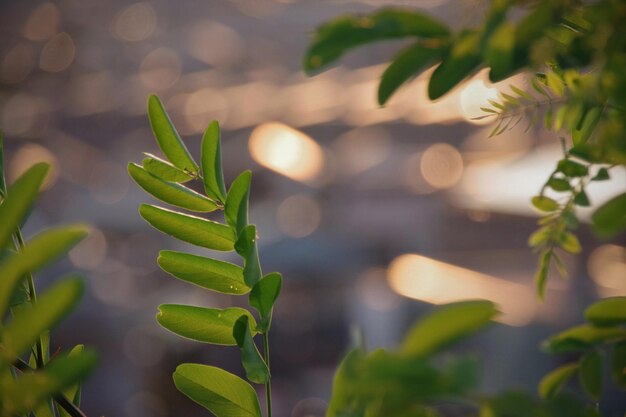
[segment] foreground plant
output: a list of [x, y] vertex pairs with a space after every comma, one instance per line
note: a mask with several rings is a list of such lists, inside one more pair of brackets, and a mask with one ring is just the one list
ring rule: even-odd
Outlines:
[[33, 165], [7, 189], [4, 176], [3, 151], [3, 141], [0, 135], [0, 317], [2, 321], [0, 325], [0, 417], [26, 416], [45, 417], [80, 417], [84, 415], [78, 407], [80, 400], [80, 382], [95, 366], [96, 359], [95, 354], [79, 345], [68, 352], [60, 352], [50, 355], [50, 330], [76, 307], [84, 291], [84, 280], [76, 276], [67, 276], [56, 283], [42, 295], [36, 295], [33, 274], [61, 256], [86, 236], [87, 228], [82, 225], [61, 226], [44, 230], [26, 242], [21, 232], [21, 225], [25, 222], [48, 172], [50, 165], [43, 163]]
[[[223, 212], [226, 221], [222, 223], [152, 205], [142, 204], [139, 209], [140, 215], [157, 230], [200, 248], [224, 252], [235, 251], [242, 259], [243, 267], [209, 257], [165, 250], [160, 252], [157, 261], [164, 271], [179, 279], [208, 290], [230, 295], [248, 295], [248, 303], [259, 312], [256, 319], [249, 310], [236, 307], [221, 309], [184, 305], [166, 304], [160, 305], [157, 320], [163, 327], [180, 336], [205, 343], [240, 347], [243, 368], [249, 382], [265, 385], [266, 393], [267, 417], [272, 416], [270, 376], [269, 332], [271, 325], [273, 306], [280, 291], [282, 282], [281, 274], [274, 272], [263, 276], [258, 256], [256, 227], [248, 222], [248, 201], [250, 192], [251, 174], [248, 170], [238, 176], [227, 191], [223, 177], [220, 144], [220, 129], [216, 120], [209, 125], [202, 139], [200, 165], [195, 162], [185, 146], [158, 98], [152, 95], [148, 102], [148, 112], [154, 136], [167, 160], [148, 154], [141, 165], [130, 163], [128, 169], [130, 176], [150, 195], [168, 204], [196, 213]], [[217, 367], [200, 364], [180, 364], [173, 375], [174, 383], [181, 392], [219, 417], [261, 416], [260, 405], [254, 388], [241, 378]], [[199, 193], [182, 184], [192, 181], [200, 182], [204, 193]], [[263, 356], [259, 352], [255, 340], [255, 335], [261, 335], [263, 343]]]

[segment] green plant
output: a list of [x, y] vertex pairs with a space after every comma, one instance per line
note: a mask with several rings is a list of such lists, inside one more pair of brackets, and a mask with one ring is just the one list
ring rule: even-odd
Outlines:
[[[0, 135], [0, 231], [0, 314], [3, 319], [0, 325], [0, 415], [4, 417], [25, 416], [50, 417], [85, 416], [78, 407], [80, 400], [80, 382], [95, 366], [96, 358], [95, 353], [78, 345], [68, 352], [50, 355], [50, 330], [75, 308], [83, 293], [84, 283], [80, 277], [70, 276], [61, 279], [42, 295], [37, 296], [34, 283], [34, 273], [61, 256], [87, 235], [87, 228], [81, 224], [47, 229], [25, 242], [21, 232], [21, 225], [26, 219], [49, 169], [47, 163], [34, 164], [7, 189], [4, 175], [3, 152], [3, 141]], [[28, 352], [29, 356], [26, 361], [21, 356]]]
[[[166, 304], [160, 305], [156, 320], [166, 329], [183, 337], [206, 343], [240, 347], [243, 367], [248, 380], [257, 384], [265, 384], [266, 393], [267, 417], [272, 415], [271, 398], [269, 336], [273, 306], [281, 289], [282, 279], [279, 273], [262, 274], [257, 251], [257, 228], [248, 222], [248, 201], [250, 192], [251, 172], [245, 171], [234, 180], [227, 193], [223, 177], [220, 144], [220, 129], [216, 120], [209, 125], [202, 138], [200, 167], [193, 159], [181, 139], [158, 98], [152, 95], [148, 102], [148, 114], [155, 137], [167, 160], [147, 154], [141, 166], [130, 162], [128, 169], [130, 176], [147, 192], [161, 201], [192, 212], [206, 213], [220, 210], [224, 212], [225, 222], [221, 223], [147, 204], [140, 205], [139, 211], [144, 220], [161, 232], [201, 248], [219, 251], [235, 251], [242, 259], [243, 267], [212, 258], [173, 251], [160, 251], [157, 261], [162, 270], [179, 279], [209, 290], [231, 295], [248, 295], [248, 302], [258, 313], [257, 319], [246, 309], [235, 307], [219, 309], [185, 305]], [[253, 387], [241, 378], [217, 367], [198, 364], [180, 364], [173, 375], [174, 383], [181, 392], [219, 417], [261, 416], [259, 401]], [[201, 181], [204, 193], [199, 193], [181, 184], [194, 180]], [[254, 338], [259, 333], [263, 340], [263, 356], [259, 353]]]

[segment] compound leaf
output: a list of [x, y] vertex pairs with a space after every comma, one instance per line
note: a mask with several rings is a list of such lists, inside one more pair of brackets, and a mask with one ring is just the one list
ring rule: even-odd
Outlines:
[[207, 128], [203, 136], [201, 150], [201, 160], [205, 192], [212, 198], [223, 203], [225, 202], [226, 191], [224, 183], [222, 167], [220, 127], [217, 121], [212, 121]]
[[274, 272], [269, 274], [268, 274], [257, 282], [252, 289], [249, 298], [250, 305], [257, 309], [260, 314], [260, 321], [258, 325], [258, 330], [261, 332], [266, 332], [269, 328], [271, 323], [272, 311], [275, 302], [280, 292], [282, 284], [282, 277], [280, 273]]
[[246, 372], [247, 379], [258, 384], [264, 384], [268, 382], [270, 378], [269, 370], [266, 364], [262, 358], [254, 342], [250, 329], [248, 316], [242, 315], [235, 323], [233, 330], [233, 335], [241, 351], [242, 364]]
[[248, 226], [248, 203], [251, 179], [251, 171], [244, 171], [232, 183], [227, 195], [225, 205], [225, 216], [227, 222], [235, 232], [238, 237], [244, 227]]
[[172, 165], [172, 164], [162, 159], [150, 154], [146, 154], [147, 157], [143, 159], [142, 164], [143, 167], [146, 171], [155, 176], [166, 181], [177, 183], [184, 183], [194, 178], [189, 174]]

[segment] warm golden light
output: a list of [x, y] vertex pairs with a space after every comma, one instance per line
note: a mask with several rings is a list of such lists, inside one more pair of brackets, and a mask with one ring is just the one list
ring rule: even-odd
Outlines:
[[526, 286], [494, 277], [471, 270], [415, 254], [404, 254], [393, 260], [388, 269], [388, 281], [393, 290], [404, 296], [435, 304], [439, 304], [478, 298], [490, 300], [497, 304], [503, 313], [497, 320], [503, 323], [514, 326], [520, 326], [528, 324], [533, 318], [536, 306], [533, 290]]
[[324, 165], [324, 155], [320, 146], [307, 135], [286, 125], [279, 123], [266, 123], [255, 128], [250, 137], [249, 144], [249, 150], [254, 160], [262, 165], [294, 180], [305, 182], [312, 182], [319, 177]]
[[44, 162], [49, 164], [50, 168], [42, 187], [42, 189], [47, 189], [54, 185], [58, 179], [59, 174], [58, 169], [59, 163], [55, 155], [48, 149], [40, 145], [33, 143], [28, 143], [19, 148], [11, 160], [9, 173], [12, 180], [16, 179], [35, 163]]
[[590, 256], [588, 262], [588, 270], [591, 277], [597, 285], [598, 291], [602, 297], [617, 296], [626, 296], [626, 247], [609, 244], [605, 244], [595, 249]]
[[422, 155], [420, 163], [420, 170], [423, 177], [432, 187], [439, 189], [444, 189], [452, 187], [461, 179], [463, 172], [463, 159], [459, 151], [453, 146], [443, 143], [437, 143], [427, 148]]
[[318, 202], [309, 196], [305, 195], [293, 195], [284, 200], [279, 206], [277, 212], [277, 224], [280, 230], [287, 235], [296, 238], [300, 238], [305, 237], [313, 233], [319, 226], [321, 219], [321, 210]]
[[487, 115], [480, 107], [493, 107], [488, 100], [494, 100], [499, 101], [499, 92], [497, 88], [488, 86], [484, 80], [478, 77], [468, 82], [460, 93], [460, 105], [463, 115], [468, 122], [475, 124], [486, 124], [493, 123], [495, 118], [491, 117], [477, 119], [475, 118]]
[[46, 43], [41, 52], [39, 63], [41, 69], [48, 72], [59, 72], [68, 68], [74, 60], [75, 54], [75, 45], [70, 35], [64, 32], [62, 32], [54, 36]]

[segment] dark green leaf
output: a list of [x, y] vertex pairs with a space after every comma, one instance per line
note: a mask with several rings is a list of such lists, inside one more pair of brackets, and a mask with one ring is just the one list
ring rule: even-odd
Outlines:
[[23, 275], [28, 272], [34, 272], [42, 268], [65, 253], [73, 246], [81, 240], [87, 235], [87, 228], [79, 225], [69, 226], [52, 228], [45, 230], [27, 242], [22, 252], [12, 255], [0, 264], [0, 305], [0, 314], [3, 314], [7, 309], [10, 297]]
[[626, 329], [619, 327], [595, 327], [587, 325], [580, 325], [561, 332], [547, 340], [542, 345], [544, 348], [553, 353], [573, 351], [579, 351], [587, 349], [598, 343], [626, 339]]
[[499, 314], [496, 306], [491, 302], [483, 300], [471, 300], [438, 306], [432, 313], [416, 323], [408, 333], [401, 347], [401, 353], [406, 356], [421, 356], [430, 355], [459, 339], [469, 336], [490, 323], [492, 318]]
[[252, 333], [256, 334], [255, 328], [256, 324], [254, 319], [247, 310], [236, 307], [221, 309], [208, 308], [185, 305], [169, 304], [162, 304], [156, 317], [159, 324], [170, 331], [183, 337], [202, 342], [220, 345], [237, 345], [233, 335], [233, 328], [236, 320], [243, 315], [248, 315]]
[[155, 156], [150, 154], [146, 154], [147, 157], [142, 161], [142, 165], [145, 170], [151, 174], [163, 180], [178, 183], [184, 183], [194, 178], [189, 174], [181, 170], [170, 163]]
[[234, 180], [228, 192], [225, 204], [225, 215], [227, 222], [235, 232], [236, 236], [239, 236], [244, 227], [248, 224], [248, 202], [250, 190], [251, 176], [251, 171], [245, 171]]
[[603, 357], [598, 351], [592, 350], [583, 356], [580, 361], [579, 370], [579, 376], [581, 384], [588, 396], [592, 399], [596, 401], [600, 399], [602, 391], [602, 381]]
[[151, 95], [148, 101], [148, 112], [151, 126], [155, 137], [161, 149], [171, 163], [178, 168], [196, 177], [199, 167], [190, 154], [172, 123], [161, 102], [157, 96]]
[[230, 251], [234, 249], [235, 236], [232, 230], [226, 225], [201, 218], [180, 213], [147, 204], [142, 204], [139, 209], [141, 216], [155, 228], [165, 233], [183, 241], [199, 246], [211, 249], [223, 251]]
[[595, 176], [590, 180], [595, 181], [602, 181], [611, 179], [609, 174], [608, 169], [604, 168], [600, 168], [597, 172]]
[[563, 159], [558, 162], [557, 170], [562, 173], [568, 177], [582, 177], [588, 175], [588, 168], [584, 165], [567, 159]]
[[280, 292], [282, 284], [282, 277], [280, 273], [273, 272], [273, 273], [268, 274], [257, 282], [252, 289], [249, 298], [250, 305], [258, 310], [260, 315], [260, 321], [258, 324], [258, 330], [261, 332], [267, 332], [271, 324], [272, 310], [275, 302]]
[[616, 235], [626, 228], [626, 193], [622, 193], [600, 206], [592, 215], [593, 227], [596, 233], [604, 237], [610, 237]]
[[138, 165], [133, 163], [129, 163], [128, 168], [128, 172], [138, 185], [139, 185], [147, 192], [156, 198], [167, 203], [193, 211], [200, 212], [210, 212], [217, 209], [215, 202], [200, 194], [184, 186], [174, 183], [166, 181], [151, 174]]
[[305, 71], [312, 72], [336, 60], [349, 50], [358, 46], [381, 40], [414, 36], [429, 38], [440, 38], [448, 36], [449, 30], [444, 24], [427, 15], [410, 10], [398, 9], [384, 9], [367, 16], [345, 16], [339, 17], [325, 24], [317, 29], [315, 36], [306, 54], [304, 61]]
[[9, 241], [11, 235], [25, 218], [37, 195], [41, 185], [49, 169], [49, 165], [45, 163], [38, 163], [31, 167], [10, 186], [7, 192], [7, 196], [0, 205], [0, 239], [0, 248], [6, 246]]
[[[81, 386], [79, 382], [63, 390], [63, 395], [76, 406], [80, 406], [81, 396]], [[74, 347], [68, 354], [69, 357], [75, 357], [81, 355], [84, 350], [84, 345], [80, 344]], [[63, 409], [64, 408], [59, 407], [59, 413], [60, 417], [72, 417], [68, 412]]]
[[578, 363], [574, 363], [563, 365], [552, 371], [550, 373], [543, 377], [539, 385], [539, 393], [541, 397], [545, 399], [554, 398], [562, 389], [567, 383], [576, 373], [578, 369]]
[[248, 321], [248, 316], [243, 315], [235, 322], [233, 330], [233, 336], [241, 350], [241, 354], [242, 364], [246, 372], [247, 379], [258, 384], [264, 384], [268, 382], [270, 378], [269, 370], [255, 344], [250, 329]]
[[573, 201], [576, 205], [583, 207], [589, 207], [591, 204], [589, 199], [587, 195], [584, 190], [582, 190], [576, 194]]
[[161, 251], [157, 260], [160, 267], [165, 271], [177, 278], [194, 284], [203, 288], [227, 294], [241, 295], [249, 292], [250, 288], [244, 283], [242, 267], [226, 262], [204, 257], [180, 252], [170, 251]]
[[558, 210], [560, 206], [556, 201], [548, 197], [544, 196], [534, 196], [531, 201], [534, 207], [541, 211], [546, 212], [552, 212]]
[[556, 191], [569, 191], [571, 188], [569, 181], [565, 180], [565, 179], [552, 177], [548, 182], [548, 186], [551, 188]]
[[574, 130], [573, 135], [573, 140], [574, 144], [579, 144], [586, 143], [591, 136], [599, 122], [602, 113], [602, 109], [598, 107], [594, 107], [588, 111], [583, 118], [582, 123], [579, 129]]
[[585, 312], [585, 317], [588, 321], [597, 326], [612, 326], [622, 324], [626, 324], [626, 297], [622, 296], [623, 297], [614, 297], [606, 298], [595, 303], [588, 307]]
[[421, 72], [436, 61], [441, 55], [441, 49], [424, 46], [420, 43], [416, 43], [401, 51], [387, 68], [382, 75], [378, 90], [378, 100], [379, 104], [383, 105], [403, 83], [407, 81]]
[[505, 23], [498, 27], [490, 38], [484, 51], [485, 64], [491, 68], [489, 76], [491, 80], [501, 80], [507, 77], [513, 70], [514, 61], [515, 33], [515, 27], [511, 24]]
[[612, 367], [612, 377], [616, 384], [623, 389], [626, 389], [626, 340], [621, 342], [617, 343], [613, 346], [611, 369]]
[[255, 284], [261, 279], [262, 273], [259, 261], [256, 240], [256, 227], [253, 225], [248, 225], [242, 230], [236, 243], [235, 244], [235, 249], [240, 256], [244, 259], [244, 268], [243, 272], [245, 284], [254, 289]]
[[202, 143], [202, 152], [201, 157], [204, 185], [207, 195], [216, 200], [224, 203], [226, 194], [223, 176], [221, 150], [221, 135], [219, 125], [217, 121], [212, 121], [207, 128], [203, 136]]

